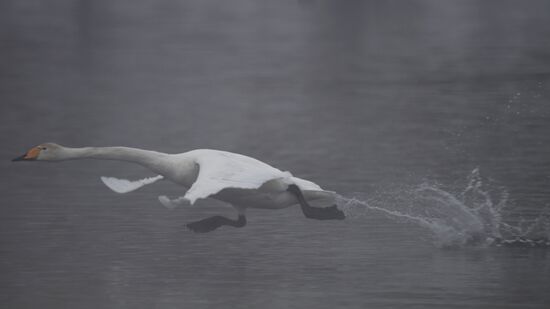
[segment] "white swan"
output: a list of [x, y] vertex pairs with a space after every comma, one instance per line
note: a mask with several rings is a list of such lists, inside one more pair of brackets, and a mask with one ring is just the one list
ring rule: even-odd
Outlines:
[[279, 209], [299, 204], [306, 218], [322, 220], [331, 219], [344, 219], [344, 214], [335, 205], [323, 208], [311, 207], [308, 202], [313, 200], [324, 199], [334, 201], [335, 192], [326, 191], [313, 182], [298, 178], [251, 157], [229, 152], [205, 149], [194, 150], [179, 154], [169, 154], [153, 151], [124, 147], [94, 147], [70, 148], [52, 143], [45, 143], [31, 149], [23, 155], [11, 161], [59, 161], [81, 159], [97, 159], [125, 161], [139, 164], [153, 171], [159, 176], [133, 181], [108, 177], [101, 177], [102, 181], [112, 190], [119, 193], [131, 192], [145, 185], [164, 179], [189, 188], [184, 196], [172, 201], [165, 196], [160, 196], [159, 200], [165, 207], [172, 208], [186, 202], [193, 204], [196, 200], [211, 197], [228, 203], [238, 210], [238, 220], [234, 220], [219, 216], [211, 217], [185, 225], [191, 230], [197, 232], [208, 232], [224, 225], [242, 227], [246, 225], [245, 209], [250, 208]]

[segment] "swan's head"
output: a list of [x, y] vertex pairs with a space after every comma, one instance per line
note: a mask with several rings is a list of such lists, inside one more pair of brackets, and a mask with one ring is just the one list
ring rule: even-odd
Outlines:
[[53, 143], [44, 143], [30, 149], [23, 155], [13, 159], [12, 161], [54, 161], [63, 160], [65, 157], [65, 148], [60, 145]]

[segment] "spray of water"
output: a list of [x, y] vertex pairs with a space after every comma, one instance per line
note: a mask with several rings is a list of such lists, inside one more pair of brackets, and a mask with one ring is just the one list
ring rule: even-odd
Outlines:
[[488, 188], [483, 182], [479, 171], [476, 167], [468, 177], [466, 187], [459, 193], [448, 192], [437, 185], [425, 183], [414, 188], [388, 193], [388, 197], [365, 199], [339, 196], [336, 204], [345, 212], [347, 217], [359, 217], [375, 213], [382, 214], [392, 220], [404, 223], [417, 225], [429, 231], [436, 246], [444, 247], [483, 246], [540, 246], [550, 247], [550, 217], [548, 212], [544, 212], [537, 218], [533, 220], [516, 220], [515, 224], [507, 222], [504, 217], [508, 206], [508, 192], [501, 188]]

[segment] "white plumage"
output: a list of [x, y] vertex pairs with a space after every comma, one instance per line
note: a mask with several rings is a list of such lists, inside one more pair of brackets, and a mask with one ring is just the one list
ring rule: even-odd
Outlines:
[[[284, 208], [297, 203], [296, 199], [286, 191], [288, 185], [295, 184], [302, 189], [310, 200], [322, 198], [329, 198], [333, 196], [333, 192], [325, 191], [315, 183], [295, 177], [289, 172], [284, 172], [254, 158], [230, 152], [206, 149], [200, 149], [156, 160], [156, 165], [169, 165], [170, 171], [166, 174], [134, 181], [109, 177], [100, 177], [106, 186], [118, 193], [127, 193], [165, 178], [181, 184], [189, 188], [183, 197], [171, 200], [165, 196], [159, 196], [159, 200], [166, 208], [174, 208], [185, 201], [193, 204], [199, 199], [214, 197], [237, 206], [257, 208]], [[194, 178], [192, 183], [186, 180]], [[193, 177], [194, 172], [198, 175]], [[219, 194], [223, 190], [227, 191]]]
[[123, 194], [123, 193], [127, 193], [138, 189], [144, 186], [155, 182], [164, 178], [162, 175], [159, 175], [155, 177], [146, 178], [135, 181], [132, 181], [124, 179], [120, 179], [112, 177], [105, 177], [103, 176], [100, 178], [106, 186], [115, 192]]
[[[277, 180], [287, 185], [294, 183], [294, 178], [290, 172], [284, 172], [260, 161], [243, 155], [228, 152], [212, 150], [199, 150], [192, 153], [199, 168], [199, 172], [195, 181], [185, 195], [185, 198], [193, 204], [197, 199], [206, 198], [215, 194], [224, 189], [234, 188], [235, 189], [257, 189], [269, 181]], [[310, 182], [301, 181], [300, 184], [304, 190], [318, 190], [323, 191], [320, 187]]]

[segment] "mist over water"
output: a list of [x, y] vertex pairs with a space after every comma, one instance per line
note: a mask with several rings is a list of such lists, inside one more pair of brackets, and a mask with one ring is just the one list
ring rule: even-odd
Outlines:
[[[116, 0], [0, 0], [0, 308], [521, 308], [549, 308], [550, 251], [547, 247], [550, 168], [550, 1], [452, 1], [426, 0], [399, 1], [311, 0], [256, 1]], [[113, 193], [102, 183], [101, 176], [129, 179], [156, 177], [140, 167], [119, 162], [75, 161], [52, 164], [10, 162], [30, 147], [49, 141], [72, 147], [120, 145], [176, 153], [204, 147], [246, 154], [340, 194], [339, 207], [345, 209], [350, 219], [336, 222], [308, 220], [297, 207], [273, 211], [249, 210], [245, 229], [225, 228], [201, 236], [185, 230], [184, 224], [216, 215], [237, 218], [233, 209], [213, 200], [199, 201], [195, 207], [163, 207], [157, 196], [176, 198], [185, 194], [184, 189], [162, 180], [126, 194]], [[129, 187], [123, 182], [104, 179], [124, 192]]]

